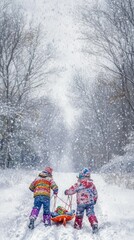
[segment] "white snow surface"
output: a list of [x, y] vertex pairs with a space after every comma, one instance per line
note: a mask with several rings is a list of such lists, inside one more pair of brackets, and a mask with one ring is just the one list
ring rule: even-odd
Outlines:
[[[92, 234], [91, 227], [85, 214], [84, 218], [82, 230], [77, 230], [73, 228], [73, 220], [67, 223], [65, 227], [62, 225], [56, 226], [53, 222], [51, 227], [44, 227], [42, 220], [42, 209], [41, 211], [35, 225], [36, 226], [34, 230], [28, 229], [29, 217], [33, 204], [33, 198], [32, 193], [29, 189], [30, 184], [38, 174], [41, 171], [17, 170], [0, 170], [0, 232], [1, 234], [0, 239], [3, 240], [48, 240], [98, 240], [134, 240], [134, 190], [130, 190], [112, 185], [108, 185], [99, 174], [92, 174], [92, 177], [97, 188], [99, 196], [97, 204], [95, 206], [95, 210], [99, 223], [99, 233], [95, 235]], [[77, 173], [62, 173], [56, 172], [53, 176], [59, 187], [59, 192], [58, 196], [64, 201], [66, 202], [68, 197], [64, 195], [65, 189], [69, 187], [77, 181], [76, 177]], [[65, 207], [65, 204], [58, 198], [56, 206], [60, 205]], [[74, 194], [73, 199], [73, 209], [76, 209], [76, 200]], [[51, 200], [51, 211], [53, 211], [53, 197]]]

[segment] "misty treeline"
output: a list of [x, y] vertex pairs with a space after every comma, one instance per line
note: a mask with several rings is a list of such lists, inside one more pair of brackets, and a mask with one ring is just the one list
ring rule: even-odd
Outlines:
[[[59, 158], [58, 153], [60, 153], [64, 146], [64, 136], [66, 134], [61, 123], [59, 125], [59, 116], [60, 116], [58, 107], [53, 103], [49, 97], [36, 97], [40, 91], [44, 89], [48, 82], [48, 76], [55, 72], [52, 62], [54, 55], [54, 48], [49, 44], [45, 38], [40, 25], [37, 26], [34, 21], [29, 21], [21, 7], [14, 4], [13, 1], [0, 1], [0, 168], [6, 168], [20, 166], [35, 166], [49, 163], [50, 155]], [[56, 136], [62, 132], [63, 139]], [[58, 144], [60, 140], [62, 143]]]
[[89, 66], [89, 75], [86, 80], [80, 72], [75, 74], [73, 83], [75, 90], [75, 96], [77, 96], [77, 102], [76, 106], [81, 108], [83, 113], [80, 121], [78, 130], [75, 132], [75, 136], [73, 144], [74, 152], [74, 157], [80, 160], [82, 164], [94, 166], [96, 168], [100, 167], [104, 164], [109, 162], [114, 155], [122, 155], [125, 153], [124, 148], [129, 141], [129, 136], [133, 130], [134, 126], [134, 0], [106, 0], [102, 1], [97, 1], [93, 6], [88, 0], [79, 13], [81, 24], [82, 39], [85, 41], [84, 48], [84, 52], [88, 54], [89, 58], [93, 56], [97, 58], [99, 63], [98, 65], [99, 73], [96, 68], [96, 76], [93, 84], [91, 86], [90, 71], [90, 63]]
[[[90, 80], [90, 63], [87, 71], [89, 74], [86, 78], [79, 70], [74, 76], [70, 90], [71, 94], [70, 101], [81, 114], [73, 130], [67, 127], [64, 119], [63, 114], [55, 102], [53, 102], [49, 95], [49, 87], [50, 74], [56, 74], [56, 70], [53, 65], [53, 60], [55, 57], [55, 49], [49, 43], [44, 31], [44, 26], [38, 25], [32, 20], [30, 21], [21, 7], [12, 3], [16, 1], [2, 0], [0, 2], [0, 168], [6, 168], [19, 166], [30, 167], [43, 166], [47, 164], [51, 164], [57, 166], [68, 161], [68, 164], [72, 164], [75, 170], [79, 171], [80, 167], [91, 165], [95, 170], [100, 168], [105, 164], [110, 162], [114, 155], [124, 156], [126, 150], [125, 146], [129, 143], [131, 134], [134, 126], [134, 4], [133, 0], [110, 0], [98, 1], [90, 5], [90, 1], [86, 1], [85, 5], [79, 11], [79, 24], [81, 23], [82, 40], [84, 44], [84, 53], [91, 57], [97, 58], [99, 63], [94, 81]], [[44, 97], [39, 97], [41, 91], [47, 92]]]

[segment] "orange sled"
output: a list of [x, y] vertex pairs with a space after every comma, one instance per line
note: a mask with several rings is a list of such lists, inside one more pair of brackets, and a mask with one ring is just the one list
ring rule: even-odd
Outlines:
[[66, 226], [66, 222], [67, 222], [71, 220], [74, 218], [75, 214], [71, 215], [65, 215], [67, 214], [63, 215], [59, 215], [51, 218], [52, 221], [58, 224], [58, 223], [62, 223], [65, 227]]

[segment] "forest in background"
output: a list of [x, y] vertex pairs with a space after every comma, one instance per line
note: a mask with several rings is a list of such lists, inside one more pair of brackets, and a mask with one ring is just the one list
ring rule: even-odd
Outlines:
[[22, 7], [16, 5], [12, 2], [2, 0], [0, 4], [0, 167], [4, 169], [6, 168], [25, 167], [35, 168], [50, 164], [58, 168], [67, 162], [74, 171], [78, 171], [80, 167], [87, 166], [92, 166], [93, 170], [98, 171], [102, 168], [104, 172], [108, 170], [101, 167], [106, 166], [115, 172], [111, 166], [111, 160], [116, 156], [122, 156], [121, 166], [126, 166], [125, 169], [119, 166], [117, 171], [121, 173], [134, 172], [134, 162], [133, 158], [128, 158], [125, 164], [127, 153], [131, 149], [126, 146], [131, 146], [133, 142], [134, 114], [134, 4], [133, 0], [106, 0], [103, 2], [96, 1], [92, 7], [88, 1], [80, 8], [76, 9], [75, 13], [79, 22], [80, 26], [81, 41], [83, 42], [83, 53], [89, 57], [94, 56], [99, 60], [99, 67], [96, 71], [96, 75], [91, 84], [89, 63], [89, 73], [85, 78], [80, 69], [75, 69], [69, 88], [69, 97], [71, 105], [80, 112], [80, 114], [73, 129], [68, 127], [57, 103], [47, 94], [40, 97], [36, 97], [35, 92], [40, 92], [41, 87], [45, 89], [44, 92], [48, 92], [48, 85], [50, 80], [50, 76], [58, 71], [53, 64], [53, 60], [55, 57], [55, 47], [48, 43], [44, 30], [40, 25], [36, 25], [35, 22], [29, 22]]

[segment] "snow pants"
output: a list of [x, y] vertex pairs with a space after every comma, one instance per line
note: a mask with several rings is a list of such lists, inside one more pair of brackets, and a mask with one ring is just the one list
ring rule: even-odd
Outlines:
[[37, 218], [40, 211], [42, 204], [43, 206], [43, 220], [47, 217], [45, 216], [50, 216], [50, 198], [46, 196], [38, 196], [34, 198], [34, 205], [30, 215], [30, 220], [31, 218], [35, 219]]
[[78, 206], [77, 204], [76, 214], [77, 216], [82, 217], [84, 216], [84, 211], [86, 211], [86, 216], [89, 217], [93, 215], [95, 215], [94, 209], [94, 205], [92, 204], [79, 204]]
[[96, 223], [98, 223], [98, 221], [95, 215], [94, 209], [94, 205], [92, 204], [79, 204], [81, 205], [77, 205], [76, 214], [74, 225], [75, 228], [80, 229], [82, 228], [82, 224], [84, 213], [85, 210], [86, 212], [86, 216], [87, 216], [89, 221], [91, 225], [91, 226]]

